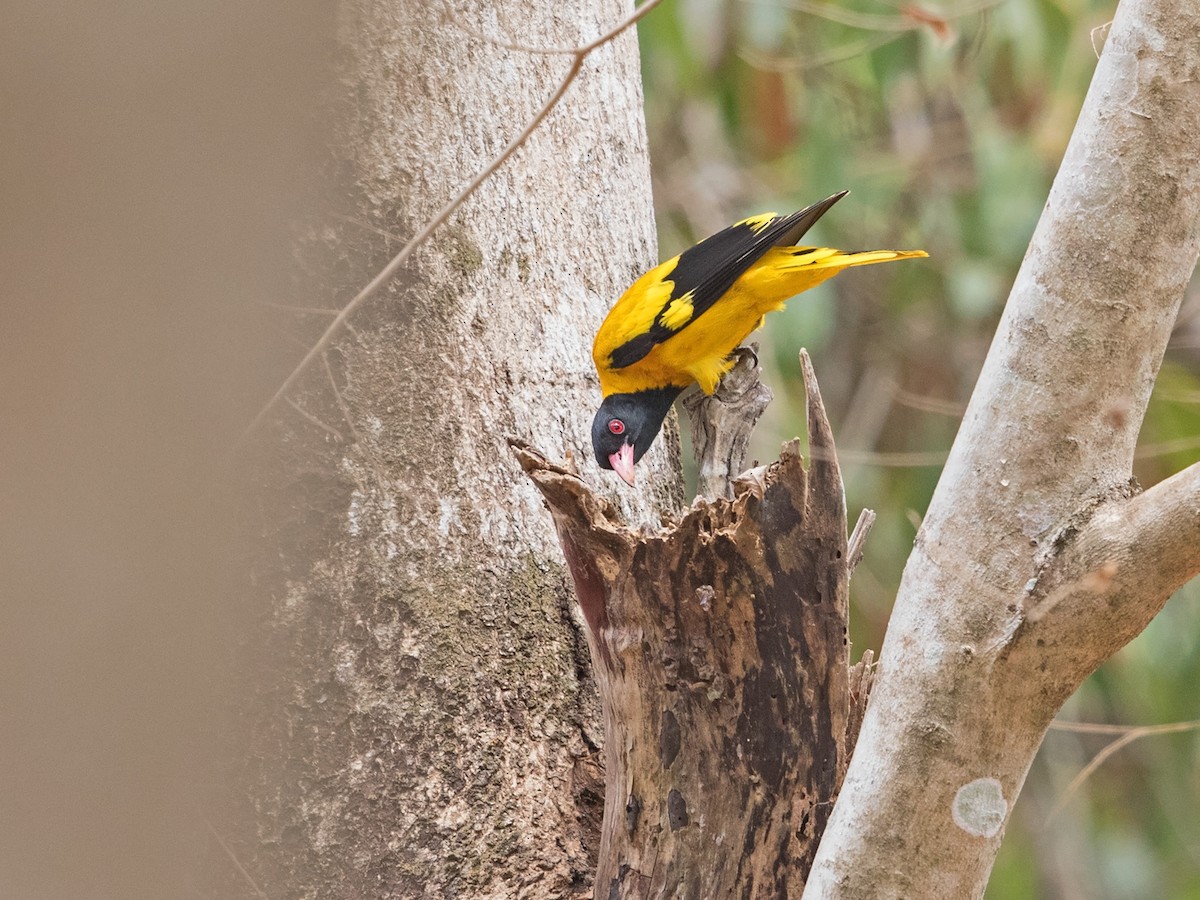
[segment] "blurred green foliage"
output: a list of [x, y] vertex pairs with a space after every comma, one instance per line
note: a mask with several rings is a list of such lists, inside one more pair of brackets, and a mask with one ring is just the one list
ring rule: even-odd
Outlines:
[[[880, 514], [852, 586], [852, 635], [856, 649], [879, 647], [908, 552], [1078, 113], [1115, 5], [1111, 0], [966, 0], [957, 3], [794, 0], [670, 0], [640, 25], [647, 112], [663, 258], [751, 212], [791, 211], [845, 187], [853, 191], [815, 229], [812, 240], [849, 249], [923, 247], [932, 258], [854, 271], [795, 300], [758, 337], [776, 400], [760, 426], [754, 454], [773, 459], [781, 441], [804, 431], [797, 353], [804, 346], [812, 353], [839, 443], [851, 516], [867, 505]], [[1200, 730], [1143, 737], [1115, 753], [1070, 796], [1063, 794], [1085, 765], [1117, 735], [1053, 731], [1049, 735], [1013, 817], [987, 894], [988, 898], [1200, 898]], [[1178, 594], [1148, 630], [1086, 683], [1059, 718], [1129, 726], [1200, 719], [1199, 583]], [[1200, 290], [1188, 295], [1142, 431], [1137, 476], [1145, 487], [1200, 457]]]

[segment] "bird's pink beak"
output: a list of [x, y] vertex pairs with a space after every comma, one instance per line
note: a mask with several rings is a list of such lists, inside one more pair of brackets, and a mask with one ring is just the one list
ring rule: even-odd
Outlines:
[[614, 471], [631, 487], [635, 485], [635, 474], [633, 457], [634, 449], [630, 444], [623, 444], [619, 451], [609, 456], [609, 461]]

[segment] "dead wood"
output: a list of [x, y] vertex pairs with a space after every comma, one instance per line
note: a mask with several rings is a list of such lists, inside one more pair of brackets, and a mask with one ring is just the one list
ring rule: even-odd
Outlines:
[[[522, 465], [544, 495], [554, 519], [585, 618], [605, 719], [606, 800], [596, 896], [614, 898], [671, 896], [771, 898], [799, 896], [848, 761], [851, 692], [847, 634], [848, 547], [843, 489], [831, 432], [810, 363], [804, 355], [811, 461], [805, 469], [798, 440], [784, 445], [779, 461], [747, 473], [732, 483], [733, 499], [697, 500], [678, 523], [657, 531], [630, 529], [612, 504], [595, 493], [576, 474], [522, 445], [516, 451]], [[865, 700], [866, 677], [856, 679], [858, 700]]]

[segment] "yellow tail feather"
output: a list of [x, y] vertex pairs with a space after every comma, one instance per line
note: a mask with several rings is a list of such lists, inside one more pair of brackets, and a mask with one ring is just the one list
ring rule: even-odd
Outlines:
[[830, 248], [787, 248], [773, 248], [735, 284], [735, 290], [745, 293], [758, 314], [781, 308], [784, 301], [832, 277], [845, 268], [904, 259], [927, 257], [927, 253], [922, 250], [845, 252]]
[[885, 250], [854, 252], [848, 252], [827, 248], [813, 248], [808, 253], [809, 248], [780, 248], [771, 254], [769, 259], [763, 260], [768, 264], [784, 269], [793, 268], [834, 268], [839, 269], [896, 260], [928, 257], [927, 252], [919, 250], [909, 250], [905, 251]]

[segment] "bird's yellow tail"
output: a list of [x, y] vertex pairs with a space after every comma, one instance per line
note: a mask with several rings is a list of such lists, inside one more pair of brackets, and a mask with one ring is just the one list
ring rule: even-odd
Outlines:
[[758, 298], [764, 312], [781, 307], [783, 301], [824, 281], [846, 268], [904, 259], [928, 257], [927, 252], [919, 250], [883, 250], [856, 252], [846, 252], [831, 248], [813, 247], [776, 247], [767, 253], [760, 262], [739, 279], [737, 287]]
[[825, 248], [801, 247], [774, 248], [764, 261], [768, 265], [773, 265], [783, 269], [802, 268], [825, 269], [829, 268], [840, 269], [856, 266], [903, 259], [928, 257], [927, 252], [919, 250], [908, 250], [904, 251], [884, 250], [854, 252]]

